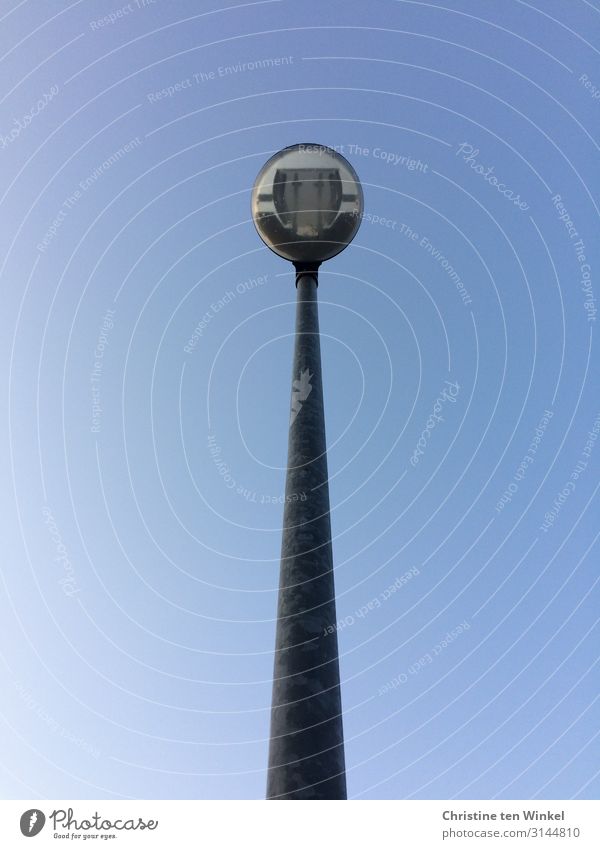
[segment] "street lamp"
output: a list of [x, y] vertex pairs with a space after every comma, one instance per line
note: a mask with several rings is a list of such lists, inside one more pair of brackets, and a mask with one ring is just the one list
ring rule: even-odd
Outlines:
[[269, 249], [295, 264], [297, 295], [291, 402], [271, 718], [267, 794], [268, 799], [346, 799], [346, 787], [328, 481], [317, 298], [318, 266], [347, 247], [360, 227], [364, 197], [358, 177], [349, 162], [332, 148], [315, 144], [300, 144], [285, 148], [270, 158], [260, 171], [252, 192], [252, 214], [258, 233]]
[[360, 225], [363, 202], [362, 190], [357, 174], [345, 158], [329, 147], [315, 144], [298, 144], [283, 149], [268, 160], [257, 176], [252, 195], [252, 211], [255, 224], [261, 239], [278, 255], [300, 265], [317, 265], [341, 252], [353, 239]]

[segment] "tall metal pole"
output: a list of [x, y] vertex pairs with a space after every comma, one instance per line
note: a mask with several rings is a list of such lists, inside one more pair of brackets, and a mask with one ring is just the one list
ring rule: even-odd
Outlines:
[[297, 270], [296, 332], [292, 377], [292, 392], [278, 609], [267, 789], [268, 799], [346, 799], [346, 785], [333, 566], [317, 296], [318, 272]]

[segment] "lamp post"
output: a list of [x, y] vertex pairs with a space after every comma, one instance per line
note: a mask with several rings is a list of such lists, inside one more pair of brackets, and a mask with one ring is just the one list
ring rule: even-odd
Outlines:
[[268, 160], [257, 177], [252, 194], [252, 213], [259, 235], [270, 249], [296, 266], [297, 303], [287, 467], [272, 700], [267, 793], [269, 799], [346, 799], [346, 786], [334, 584], [317, 295], [319, 265], [345, 248], [354, 237], [361, 223], [364, 196], [357, 175], [345, 158], [327, 146], [301, 143], [284, 149]]

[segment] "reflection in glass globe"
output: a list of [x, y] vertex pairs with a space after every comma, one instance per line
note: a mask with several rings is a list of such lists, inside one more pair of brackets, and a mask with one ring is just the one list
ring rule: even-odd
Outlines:
[[282, 150], [269, 159], [258, 174], [252, 193], [252, 214], [258, 233], [269, 248], [282, 257], [295, 262], [319, 262], [331, 258], [345, 248], [354, 237], [360, 225], [363, 206], [363, 193], [357, 174], [345, 158], [329, 147], [315, 144], [298, 144]]

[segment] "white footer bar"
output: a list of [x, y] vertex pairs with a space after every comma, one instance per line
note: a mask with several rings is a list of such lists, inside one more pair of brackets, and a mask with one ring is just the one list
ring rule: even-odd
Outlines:
[[27, 846], [95, 845], [163, 847], [169, 849], [235, 847], [259, 847], [265, 849], [352, 849], [358, 847], [396, 847], [400, 849], [436, 849], [440, 847], [495, 847], [499, 849], [533, 849], [537, 846], [558, 849], [598, 849], [600, 845], [600, 804], [595, 801], [402, 801], [297, 802], [229, 801], [110, 800], [52, 801], [25, 800], [0, 802], [0, 845], [5, 849]]

